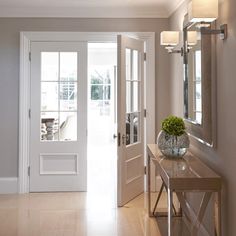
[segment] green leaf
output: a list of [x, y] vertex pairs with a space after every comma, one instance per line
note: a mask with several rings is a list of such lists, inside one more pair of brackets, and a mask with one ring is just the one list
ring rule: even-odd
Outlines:
[[162, 121], [162, 130], [163, 130], [167, 133], [171, 135], [178, 136], [182, 135], [185, 131], [185, 125], [183, 119], [179, 117], [174, 116], [170, 116], [168, 117]]

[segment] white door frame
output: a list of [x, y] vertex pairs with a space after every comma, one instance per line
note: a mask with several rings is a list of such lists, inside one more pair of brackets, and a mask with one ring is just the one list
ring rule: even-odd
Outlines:
[[19, 101], [19, 167], [18, 190], [19, 193], [29, 193], [29, 178], [28, 174], [29, 158], [29, 134], [30, 120], [29, 118], [30, 100], [30, 48], [31, 42], [38, 41], [44, 41], [51, 42], [49, 41], [70, 42], [77, 41], [100, 42], [117, 42], [117, 34], [124, 34], [134, 38], [139, 38], [145, 41], [146, 45], [146, 51], [147, 55], [146, 59], [145, 84], [145, 91], [148, 96], [146, 95], [144, 99], [144, 105], [147, 112], [146, 121], [146, 130], [145, 143], [155, 143], [155, 32], [80, 32], [20, 32], [20, 70]]

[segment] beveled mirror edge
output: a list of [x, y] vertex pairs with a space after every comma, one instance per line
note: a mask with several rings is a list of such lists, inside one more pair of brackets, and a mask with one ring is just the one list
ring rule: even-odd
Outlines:
[[211, 143], [209, 143], [200, 138], [199, 138], [195, 136], [190, 133], [187, 134], [195, 140], [202, 144], [208, 146], [206, 147], [214, 148], [215, 146], [213, 142]]
[[[203, 78], [207, 76], [211, 79], [209, 80], [203, 80], [202, 89], [202, 98], [203, 104], [202, 102], [203, 110], [204, 114], [202, 118], [202, 124], [199, 124], [191, 119], [185, 118], [185, 114], [183, 114], [187, 132], [190, 136], [199, 142], [209, 147], [215, 148], [216, 146], [216, 86], [216, 45], [216, 41], [215, 37], [209, 37], [210, 42], [211, 46], [206, 50], [210, 50], [210, 53], [206, 54], [205, 49], [207, 49], [202, 47], [203, 54], [202, 56], [203, 74]], [[183, 23], [183, 46], [185, 47], [186, 30], [194, 24], [187, 21], [188, 17], [185, 15]], [[183, 82], [185, 83], [186, 74], [184, 74], [184, 78]], [[183, 58], [184, 65], [186, 65], [185, 58]], [[186, 68], [184, 68], [184, 73], [186, 73]], [[184, 99], [186, 99], [185, 94], [184, 95]], [[209, 64], [212, 66], [209, 68]], [[185, 84], [184, 86], [184, 92], [185, 90]]]

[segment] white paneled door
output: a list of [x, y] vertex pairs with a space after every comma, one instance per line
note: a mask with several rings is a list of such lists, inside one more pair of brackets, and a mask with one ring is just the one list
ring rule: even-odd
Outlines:
[[87, 179], [87, 171], [86, 152], [87, 144], [86, 139], [87, 117], [87, 43], [83, 42], [32, 42], [31, 47], [31, 83], [30, 126], [30, 192], [65, 191], [86, 191]]
[[118, 38], [118, 106], [117, 104], [118, 112], [118, 179], [118, 206], [122, 206], [137, 196], [144, 191], [144, 137], [143, 132], [144, 122], [144, 112], [143, 105], [144, 93], [143, 95], [144, 88], [143, 84], [144, 76], [144, 41], [133, 39], [119, 35]]

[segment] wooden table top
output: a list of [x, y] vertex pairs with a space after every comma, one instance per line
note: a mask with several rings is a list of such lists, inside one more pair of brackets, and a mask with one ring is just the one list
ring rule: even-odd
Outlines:
[[147, 151], [152, 160], [156, 166], [160, 175], [168, 188], [178, 191], [176, 190], [184, 191], [182, 190], [191, 191], [219, 191], [221, 188], [221, 177], [206, 165], [196, 156], [189, 152], [182, 158], [171, 159], [166, 157], [162, 155], [157, 145], [158, 144], [147, 144]]

